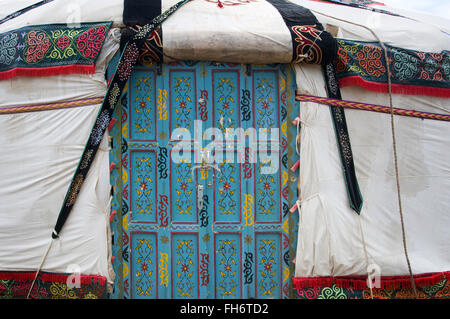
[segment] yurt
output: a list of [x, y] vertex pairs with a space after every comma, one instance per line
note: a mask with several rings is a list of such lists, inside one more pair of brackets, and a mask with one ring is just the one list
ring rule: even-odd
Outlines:
[[0, 4], [0, 299], [444, 299], [450, 296], [450, 20], [367, 0], [96, 0], [2, 0]]

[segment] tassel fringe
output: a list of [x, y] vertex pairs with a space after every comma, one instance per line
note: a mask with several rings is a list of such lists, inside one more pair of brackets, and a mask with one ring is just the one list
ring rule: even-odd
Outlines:
[[[431, 96], [445, 98], [450, 98], [450, 88], [431, 87], [411, 85], [392, 84], [392, 93], [398, 94], [409, 95], [418, 95]], [[388, 93], [388, 85], [384, 83], [373, 82], [367, 81], [358, 76], [348, 76], [350, 77], [345, 77], [338, 80], [340, 87], [352, 86], [353, 85], [359, 86], [369, 91], [380, 93]]]
[[95, 73], [95, 64], [89, 65], [66, 65], [49, 67], [37, 68], [24, 68], [20, 67], [16, 68], [6, 71], [0, 72], [0, 80], [6, 80], [18, 76], [31, 76], [35, 77], [44, 76], [65, 75], [70, 74], [91, 74]]

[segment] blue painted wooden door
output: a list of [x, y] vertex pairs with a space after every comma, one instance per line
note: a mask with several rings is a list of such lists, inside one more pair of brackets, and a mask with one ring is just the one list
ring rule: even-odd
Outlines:
[[124, 263], [123, 268], [123, 283], [126, 298], [287, 298], [289, 281], [287, 177], [286, 94], [285, 66], [276, 65], [248, 67], [244, 65], [191, 62], [178, 62], [154, 67], [139, 67], [134, 70], [122, 99], [122, 195]]

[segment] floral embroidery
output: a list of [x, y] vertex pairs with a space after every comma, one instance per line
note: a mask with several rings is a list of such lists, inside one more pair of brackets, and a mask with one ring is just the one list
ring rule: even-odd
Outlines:
[[[34, 26], [28, 26], [2, 34], [0, 34], [0, 80], [11, 78], [18, 74], [30, 76], [43, 76], [63, 74], [80, 72], [85, 73], [93, 73], [96, 59], [98, 56], [111, 23], [101, 23], [95, 24], [85, 23], [76, 28], [70, 28], [62, 24], [54, 24]], [[16, 69], [20, 69], [20, 73], [17, 73]]]
[[51, 42], [48, 35], [43, 31], [35, 30], [31, 30], [27, 35], [25, 39], [25, 45], [26, 45], [24, 53], [25, 57], [25, 61], [29, 63], [35, 63], [41, 61], [44, 57], [51, 45]]
[[101, 49], [103, 43], [105, 39], [105, 35], [107, 30], [106, 26], [98, 26], [100, 27], [95, 27], [88, 30], [81, 34], [75, 41], [77, 48], [84, 57], [92, 59], [96, 57], [99, 53]]
[[11, 34], [7, 34], [2, 38], [0, 40], [0, 64], [4, 64], [8, 65], [12, 63], [13, 62], [17, 52], [16, 48], [18, 41], [18, 35], [15, 33], [9, 33]]
[[[418, 94], [445, 97], [450, 95], [449, 89], [450, 85], [450, 56], [449, 51], [444, 51], [440, 53], [432, 53], [409, 50], [390, 46], [386, 46], [391, 75], [392, 87], [392, 93], [411, 94]], [[385, 55], [381, 46], [377, 43], [361, 42], [341, 39], [337, 41], [338, 45], [337, 59], [336, 60], [337, 76], [341, 85], [360, 85], [364, 82], [364, 88], [378, 92], [384, 88], [386, 92], [388, 91], [387, 84], [387, 72]]]

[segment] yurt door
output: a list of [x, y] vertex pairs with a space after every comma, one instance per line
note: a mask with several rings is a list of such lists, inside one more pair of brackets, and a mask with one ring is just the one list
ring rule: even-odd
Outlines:
[[138, 67], [133, 72], [121, 101], [121, 200], [123, 234], [121, 244], [123, 260], [122, 284], [125, 298], [285, 298], [289, 282], [287, 208], [286, 78], [283, 65], [251, 66], [229, 64], [178, 62], [150, 67]]

